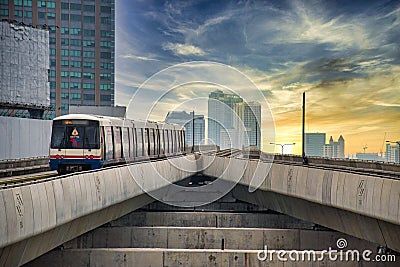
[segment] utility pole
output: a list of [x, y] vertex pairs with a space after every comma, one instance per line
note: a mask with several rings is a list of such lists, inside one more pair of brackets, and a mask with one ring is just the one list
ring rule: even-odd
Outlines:
[[195, 145], [194, 138], [194, 132], [195, 126], [194, 128], [195, 117], [195, 113], [193, 109], [192, 122], [192, 148], [191, 153], [194, 153], [194, 143]]
[[305, 111], [306, 107], [305, 98], [305, 92], [303, 92], [303, 97], [302, 120], [302, 154], [303, 164], [306, 165], [308, 164], [308, 161], [305, 154]]

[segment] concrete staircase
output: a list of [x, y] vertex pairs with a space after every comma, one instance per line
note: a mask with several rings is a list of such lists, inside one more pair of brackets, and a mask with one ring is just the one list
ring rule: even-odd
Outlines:
[[293, 250], [313, 250], [320, 256], [322, 250], [337, 249], [336, 243], [339, 238], [345, 238], [348, 244], [346, 249], [370, 250], [375, 253], [377, 245], [327, 229], [321, 229], [312, 224], [284, 215], [262, 211], [248, 212], [238, 211], [210, 212], [207, 207], [202, 211], [190, 211], [186, 209], [175, 209], [175, 211], [163, 211], [168, 208], [160, 204], [152, 204], [146, 208], [129, 214], [66, 243], [61, 247], [31, 262], [27, 266], [175, 266], [320, 266], [354, 266], [358, 262], [330, 261], [327, 256], [321, 261], [314, 261], [286, 262], [279, 260], [276, 254], [264, 261], [257, 259], [264, 255], [259, 253], [267, 246], [269, 251], [274, 250], [282, 250], [288, 253]]

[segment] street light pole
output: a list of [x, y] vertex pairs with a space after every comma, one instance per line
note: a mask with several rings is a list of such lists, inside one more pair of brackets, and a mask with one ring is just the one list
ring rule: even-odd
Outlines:
[[286, 144], [275, 143], [271, 142], [270, 144], [279, 145], [281, 146], [281, 153], [283, 156], [284, 152], [284, 146], [289, 145], [294, 145], [297, 143], [284, 143]]

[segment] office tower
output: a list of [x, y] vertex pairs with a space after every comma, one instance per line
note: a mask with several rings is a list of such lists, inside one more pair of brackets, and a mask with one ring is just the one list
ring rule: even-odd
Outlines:
[[[183, 126], [185, 126], [186, 130], [186, 143], [188, 146], [192, 146], [193, 138], [192, 131], [193, 133], [193, 112], [188, 113], [185, 111], [169, 111], [165, 119], [165, 122], [170, 123], [174, 123]], [[205, 137], [205, 124], [204, 115], [196, 115], [195, 113], [194, 120], [194, 141], [195, 145], [199, 145], [204, 143]]]
[[322, 157], [324, 154], [324, 149], [326, 137], [326, 133], [306, 133], [305, 136], [305, 152], [306, 156], [311, 156]]
[[335, 158], [345, 158], [345, 143], [344, 139], [342, 135], [341, 134], [337, 142], [333, 141], [333, 137], [331, 135], [329, 142], [329, 143], [324, 145], [324, 151], [323, 155], [324, 157]]
[[235, 104], [235, 111], [237, 115], [237, 119], [240, 120], [235, 128], [240, 130], [240, 123], [243, 123], [244, 130], [246, 131], [246, 134], [244, 135], [239, 132], [239, 138], [245, 146], [248, 145], [257, 146], [260, 150], [261, 148], [261, 107], [260, 103], [256, 102], [251, 102], [247, 103], [245, 102]]
[[85, 0], [81, 1], [75, 0], [40, 1], [34, 0], [13, 0], [8, 1], [0, 0], [0, 19], [10, 21], [17, 24], [22, 23], [36, 27], [46, 28], [49, 30], [50, 60], [49, 80], [50, 84], [50, 103], [54, 107], [56, 115], [67, 114], [70, 105], [87, 105], [114, 106], [114, 50], [115, 35], [114, 31], [115, 19], [115, 5], [113, 0]]
[[395, 144], [386, 144], [385, 161], [387, 162], [400, 163], [400, 158], [399, 154], [400, 148], [400, 141], [398, 142], [393, 143]]
[[221, 142], [221, 135], [226, 136], [228, 132], [232, 133], [227, 135], [237, 134], [231, 131], [234, 127], [234, 120], [235, 116], [234, 107], [236, 103], [242, 103], [244, 99], [234, 94], [227, 94], [220, 90], [216, 90], [209, 94], [208, 105], [208, 137], [211, 141], [211, 143], [214, 143], [222, 148], [226, 148], [228, 146], [225, 141], [223, 145]]

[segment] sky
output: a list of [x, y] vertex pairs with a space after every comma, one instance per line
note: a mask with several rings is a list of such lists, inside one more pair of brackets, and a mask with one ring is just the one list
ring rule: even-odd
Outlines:
[[[216, 89], [247, 94], [249, 101], [259, 101], [263, 107], [262, 131], [266, 133], [275, 127], [275, 143], [296, 143], [296, 146], [285, 146], [285, 153], [301, 154], [301, 133], [302, 93], [306, 91], [306, 132], [323, 132], [337, 140], [342, 134], [346, 142], [345, 154], [351, 156], [367, 147], [366, 152], [383, 152], [385, 141], [400, 141], [400, 1], [368, 1], [364, 0], [342, 1], [184, 1], [117, 0], [116, 5], [116, 40], [115, 101], [117, 105], [127, 105], [135, 118], [146, 119], [150, 104], [157, 103], [151, 107], [150, 119], [162, 120], [169, 110], [193, 110], [204, 115], [207, 111], [206, 99], [209, 92]], [[269, 120], [269, 111], [274, 120], [274, 126]], [[264, 147], [270, 142], [263, 137]]]

